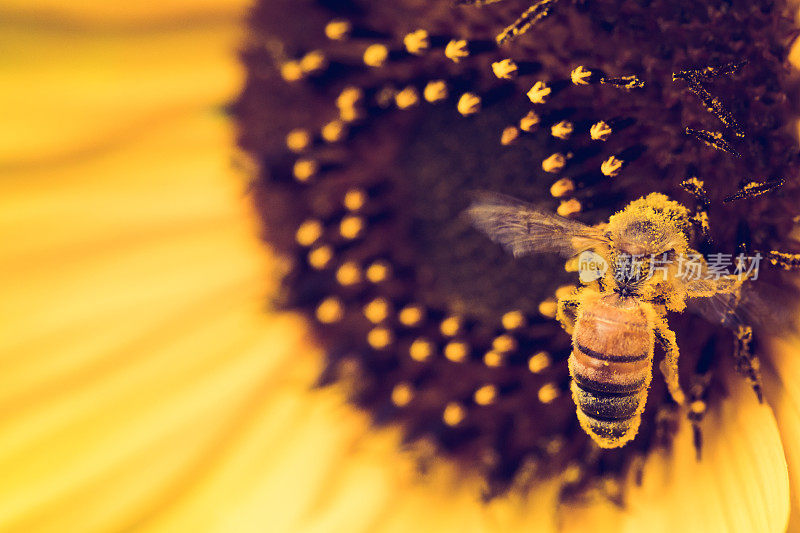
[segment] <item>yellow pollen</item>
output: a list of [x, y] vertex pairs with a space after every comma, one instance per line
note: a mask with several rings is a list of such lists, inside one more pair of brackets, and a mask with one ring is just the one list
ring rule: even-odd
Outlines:
[[344, 263], [337, 269], [336, 276], [337, 282], [343, 286], [351, 286], [360, 283], [362, 279], [362, 272], [358, 265], [354, 262], [349, 261]]
[[512, 351], [517, 348], [517, 342], [515, 338], [508, 334], [504, 334], [497, 337], [493, 340], [492, 346], [492, 350], [503, 353], [507, 353]]
[[323, 230], [323, 226], [320, 221], [311, 219], [303, 222], [298, 228], [295, 236], [296, 242], [302, 246], [309, 246], [313, 244], [322, 236]]
[[408, 327], [412, 327], [418, 325], [421, 321], [423, 317], [423, 311], [420, 306], [412, 305], [404, 308], [399, 312], [398, 317], [399, 321], [404, 325]]
[[340, 141], [343, 139], [347, 131], [345, 123], [341, 120], [334, 120], [324, 125], [321, 131], [322, 138], [327, 142], [332, 143]]
[[296, 180], [302, 183], [307, 182], [319, 172], [319, 165], [316, 161], [309, 159], [300, 159], [295, 162], [293, 169], [293, 174]]
[[362, 108], [358, 107], [348, 107], [340, 109], [340, 118], [343, 122], [347, 123], [351, 123], [356, 121], [364, 117], [365, 113]]
[[707, 407], [705, 402], [701, 400], [696, 400], [690, 403], [690, 411], [695, 414], [702, 414], [706, 411]]
[[528, 367], [531, 372], [535, 374], [539, 373], [549, 367], [551, 363], [551, 359], [549, 354], [544, 351], [540, 351], [535, 354], [529, 359], [528, 363]]
[[489, 350], [484, 356], [483, 360], [485, 365], [489, 367], [499, 367], [503, 365], [505, 361], [505, 354], [494, 350]]
[[342, 319], [344, 312], [344, 308], [341, 301], [337, 298], [333, 297], [329, 297], [322, 301], [318, 306], [316, 310], [316, 316], [319, 322], [326, 324], [336, 323]]
[[364, 93], [361, 88], [353, 86], [348, 86], [342, 90], [337, 98], [336, 103], [337, 107], [341, 109], [346, 108], [351, 108], [361, 103], [364, 98]]
[[367, 335], [367, 341], [369, 345], [376, 349], [383, 349], [389, 346], [393, 341], [393, 336], [391, 331], [384, 327], [376, 327], [369, 331]]
[[380, 67], [385, 64], [389, 57], [389, 51], [388, 47], [382, 44], [373, 44], [366, 49], [363, 56], [363, 60], [366, 65], [372, 67]]
[[451, 427], [459, 425], [464, 419], [466, 415], [464, 408], [459, 404], [455, 402], [450, 402], [445, 408], [443, 412], [442, 418], [446, 425], [451, 426]]
[[357, 211], [363, 207], [366, 202], [366, 193], [362, 189], [354, 188], [347, 191], [343, 199], [343, 206], [350, 211]]
[[436, 103], [447, 99], [449, 93], [447, 85], [444, 80], [434, 80], [427, 83], [423, 91], [423, 96], [426, 101], [430, 103]]
[[340, 223], [340, 234], [345, 238], [351, 240], [357, 238], [362, 232], [364, 228], [364, 222], [360, 217], [353, 215], [349, 215], [344, 217]]
[[546, 445], [546, 450], [549, 455], [554, 455], [560, 452], [563, 448], [565, 444], [564, 440], [560, 437], [555, 437], [549, 441]]
[[571, 295], [576, 290], [576, 286], [572, 284], [567, 284], [558, 287], [555, 291], [555, 296], [557, 300], [561, 300]]
[[287, 61], [281, 65], [280, 70], [281, 75], [284, 80], [288, 82], [294, 82], [303, 79], [304, 75], [303, 69], [298, 61]]
[[413, 390], [410, 384], [406, 382], [396, 384], [391, 393], [391, 400], [393, 404], [399, 407], [403, 407], [409, 404], [413, 398]]
[[561, 172], [564, 168], [566, 164], [566, 157], [561, 153], [558, 152], [551, 155], [547, 158], [543, 160], [541, 166], [544, 171], [550, 173], [557, 173]]
[[517, 63], [510, 59], [504, 59], [500, 61], [492, 63], [492, 69], [495, 76], [499, 79], [505, 79], [509, 80], [513, 79], [517, 76], [519, 69]]
[[407, 109], [417, 105], [420, 99], [419, 94], [416, 88], [410, 85], [399, 92], [395, 96], [395, 101], [399, 109]]
[[448, 337], [452, 337], [458, 334], [462, 327], [462, 321], [459, 317], [455, 316], [451, 316], [442, 321], [440, 326], [440, 330], [443, 335]]
[[306, 54], [300, 61], [300, 66], [304, 73], [319, 73], [327, 67], [327, 59], [322, 51], [318, 50], [314, 50]]
[[457, 109], [460, 114], [467, 116], [475, 114], [479, 112], [481, 108], [481, 99], [478, 95], [471, 93], [464, 93], [460, 98], [457, 104]]
[[538, 398], [541, 403], [545, 404], [549, 404], [559, 396], [560, 392], [556, 385], [552, 383], [547, 383], [541, 387], [538, 392]]
[[545, 82], [541, 81], [537, 81], [531, 88], [528, 92], [527, 95], [530, 101], [535, 104], [545, 104], [551, 93], [552, 90]]
[[409, 349], [409, 354], [412, 359], [419, 362], [424, 362], [431, 358], [433, 354], [434, 348], [432, 343], [426, 339], [420, 338], [413, 341]]
[[403, 42], [406, 49], [409, 53], [416, 55], [423, 55], [430, 47], [430, 38], [428, 32], [423, 29], [419, 29], [406, 35]]
[[609, 177], [613, 177], [617, 176], [620, 172], [625, 161], [619, 159], [612, 155], [601, 164], [601, 172], [605, 175]]
[[590, 81], [588, 81], [592, 74], [592, 72], [583, 66], [579, 66], [572, 70], [570, 77], [573, 84], [578, 85], [588, 85]]
[[557, 306], [557, 302], [553, 299], [547, 299], [539, 304], [538, 310], [541, 315], [548, 318], [554, 318], [556, 315]]
[[513, 126], [507, 126], [503, 131], [501, 135], [501, 144], [505, 146], [512, 144], [519, 137], [520, 133], [519, 129]]
[[570, 122], [566, 120], [562, 120], [556, 124], [551, 127], [551, 132], [552, 136], [565, 140], [567, 140], [572, 134], [574, 130], [574, 125]]
[[569, 217], [578, 213], [581, 211], [582, 207], [581, 203], [575, 198], [572, 198], [568, 200], [563, 200], [560, 204], [557, 209], [557, 213], [561, 216], [565, 217]]
[[390, 311], [390, 306], [388, 301], [383, 298], [376, 298], [367, 304], [363, 309], [365, 317], [371, 322], [375, 324], [379, 324], [388, 318]]
[[296, 153], [302, 152], [304, 150], [311, 144], [312, 139], [310, 134], [307, 130], [300, 128], [291, 130], [286, 138], [286, 146], [292, 151]]
[[592, 140], [602, 141], [606, 141], [610, 136], [612, 132], [611, 127], [607, 123], [603, 121], [599, 121], [590, 127], [590, 136]]
[[567, 178], [563, 178], [553, 183], [550, 189], [551, 195], [555, 198], [561, 198], [571, 194], [575, 191], [575, 184], [571, 179]]
[[476, 390], [474, 394], [474, 400], [476, 404], [485, 406], [493, 403], [497, 396], [497, 390], [494, 385], [488, 384], [490, 385], [485, 385]]
[[510, 311], [504, 314], [501, 319], [501, 323], [506, 330], [513, 330], [518, 329], [525, 326], [526, 321], [525, 316], [522, 312], [518, 310], [513, 310], [515, 311]]
[[520, 129], [527, 132], [532, 132], [536, 130], [541, 121], [541, 119], [538, 114], [533, 111], [529, 111], [520, 121]]
[[445, 50], [445, 56], [449, 59], [456, 63], [458, 63], [469, 56], [468, 42], [465, 40], [458, 40], [454, 39], [447, 44]]
[[446, 345], [444, 349], [444, 354], [447, 359], [453, 362], [460, 363], [465, 361], [469, 353], [469, 347], [465, 342], [457, 341], [452, 341]]
[[378, 260], [372, 263], [367, 269], [366, 274], [368, 280], [373, 283], [379, 283], [388, 279], [391, 273], [391, 267], [387, 262]]
[[326, 36], [330, 39], [339, 41], [347, 39], [350, 35], [352, 31], [352, 26], [349, 21], [342, 19], [334, 19], [327, 24], [324, 31]]
[[311, 250], [308, 255], [308, 263], [314, 268], [318, 270], [322, 270], [328, 267], [333, 257], [333, 251], [330, 246], [324, 245]]

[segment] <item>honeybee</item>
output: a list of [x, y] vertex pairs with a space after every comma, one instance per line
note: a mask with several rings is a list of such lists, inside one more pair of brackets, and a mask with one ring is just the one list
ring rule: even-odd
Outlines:
[[[692, 224], [689, 209], [662, 194], [654, 193], [634, 201], [600, 225], [590, 226], [558, 216], [504, 195], [485, 193], [478, 195], [466, 212], [474, 225], [517, 257], [533, 253], [556, 253], [570, 258], [584, 252], [593, 254], [609, 267], [594, 280], [580, 279], [584, 284], [571, 295], [558, 301], [556, 317], [572, 338], [572, 350], [568, 361], [572, 394], [581, 428], [602, 448], [622, 447], [637, 435], [651, 382], [655, 340], [663, 346], [665, 355], [660, 365], [669, 392], [677, 404], [685, 405], [686, 397], [679, 382], [678, 366], [679, 352], [675, 334], [668, 326], [666, 311], [683, 312], [688, 302], [705, 301], [696, 307], [709, 318], [731, 326], [746, 275], [709, 275], [708, 262], [689, 246]], [[696, 276], [681, 275], [681, 258], [693, 257], [699, 269]], [[743, 336], [751, 333], [750, 327], [737, 324]], [[638, 268], [643, 275], [633, 276], [625, 268]]]

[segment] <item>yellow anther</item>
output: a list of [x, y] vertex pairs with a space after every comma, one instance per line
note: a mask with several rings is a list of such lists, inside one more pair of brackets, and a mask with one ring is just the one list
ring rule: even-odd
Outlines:
[[403, 407], [409, 404], [413, 398], [413, 389], [408, 382], [397, 383], [393, 389], [391, 395], [391, 400], [393, 404], [399, 407]]
[[303, 222], [298, 228], [295, 235], [296, 242], [302, 246], [310, 246], [316, 242], [323, 234], [323, 226], [320, 221], [311, 219]]
[[574, 126], [571, 121], [563, 120], [551, 126], [551, 132], [552, 136], [565, 140], [569, 138], [572, 134], [574, 130]]
[[488, 384], [490, 385], [485, 385], [476, 390], [474, 394], [474, 400], [476, 404], [485, 406], [490, 404], [494, 402], [497, 396], [497, 389], [494, 385]]
[[501, 144], [505, 146], [512, 144], [519, 137], [520, 133], [519, 129], [513, 126], [507, 126], [503, 131], [501, 135]]
[[536, 374], [541, 372], [550, 366], [551, 362], [551, 358], [549, 354], [544, 351], [540, 351], [529, 358], [528, 363], [528, 368], [532, 373]]
[[707, 406], [705, 402], [701, 400], [696, 400], [690, 403], [690, 411], [694, 414], [698, 415], [702, 414], [706, 412]]
[[388, 47], [382, 44], [373, 44], [366, 49], [363, 56], [363, 60], [366, 65], [372, 67], [380, 67], [385, 64], [389, 57], [389, 51]]
[[360, 236], [364, 229], [364, 222], [361, 217], [354, 215], [347, 215], [341, 220], [339, 228], [341, 236], [347, 239], [352, 240]]
[[362, 189], [354, 188], [347, 191], [343, 199], [343, 206], [350, 211], [358, 211], [365, 205], [367, 197], [366, 193]]
[[314, 268], [318, 270], [323, 270], [329, 266], [333, 257], [333, 251], [330, 246], [324, 245], [311, 250], [308, 255], [308, 263]]
[[341, 141], [345, 137], [347, 129], [345, 123], [341, 120], [334, 120], [324, 125], [321, 131], [322, 138], [327, 142], [332, 143]]
[[545, 448], [548, 454], [554, 455], [560, 452], [564, 447], [565, 443], [562, 437], [555, 437], [548, 441]]
[[310, 133], [306, 129], [298, 128], [288, 132], [286, 139], [286, 146], [292, 151], [298, 153], [308, 148], [312, 140]]
[[412, 359], [419, 362], [423, 362], [429, 360], [433, 355], [434, 351], [434, 347], [432, 343], [426, 339], [420, 338], [413, 341], [409, 349], [409, 354]]
[[447, 44], [445, 50], [445, 56], [457, 64], [463, 59], [467, 58], [470, 54], [467, 41], [462, 39], [460, 40], [454, 39]]
[[460, 363], [466, 360], [466, 359], [469, 354], [469, 347], [465, 342], [457, 341], [452, 341], [446, 345], [444, 349], [444, 354], [447, 359], [453, 362]]
[[307, 182], [317, 174], [319, 170], [319, 165], [315, 160], [307, 159], [298, 159], [295, 163], [293, 169], [293, 174], [296, 180], [302, 183]]
[[541, 121], [541, 119], [538, 114], [533, 111], [529, 111], [520, 121], [520, 129], [527, 132], [532, 132], [536, 130]]
[[362, 272], [358, 265], [355, 262], [349, 261], [343, 264], [337, 269], [336, 276], [338, 283], [344, 286], [349, 286], [357, 284], [362, 281]]
[[283, 79], [288, 82], [294, 82], [303, 79], [304, 73], [299, 61], [287, 61], [281, 65], [280, 69], [280, 73]]
[[618, 175], [623, 167], [624, 161], [619, 159], [612, 155], [601, 164], [601, 172], [605, 175], [609, 177], [614, 177]]
[[557, 209], [557, 213], [561, 216], [565, 217], [569, 217], [574, 215], [580, 212], [582, 208], [580, 201], [575, 198], [572, 198], [568, 200], [562, 200]]
[[323, 52], [319, 50], [315, 50], [306, 54], [300, 61], [300, 66], [303, 72], [307, 74], [322, 72], [328, 65], [327, 59]]
[[398, 316], [399, 322], [408, 327], [412, 327], [418, 325], [422, 321], [424, 314], [422, 307], [415, 305], [410, 305], [405, 307], [399, 312]]
[[575, 184], [571, 179], [567, 178], [562, 178], [552, 184], [550, 191], [551, 195], [555, 198], [562, 198], [571, 194], [575, 191]]
[[339, 115], [342, 122], [348, 123], [352, 123], [364, 118], [365, 112], [363, 108], [358, 106], [352, 107], [340, 108], [340, 113]]
[[385, 261], [379, 260], [372, 263], [367, 269], [366, 276], [369, 281], [373, 283], [379, 283], [386, 280], [391, 274], [391, 266]]
[[515, 338], [508, 334], [504, 334], [497, 337], [493, 340], [492, 346], [492, 350], [502, 353], [509, 353], [517, 348], [517, 342]]
[[391, 331], [384, 327], [376, 327], [369, 331], [367, 335], [367, 341], [369, 345], [375, 349], [383, 349], [389, 346], [393, 341], [393, 335]]
[[349, 21], [342, 19], [333, 19], [325, 26], [325, 35], [330, 39], [339, 41], [347, 39], [352, 34], [352, 25]]
[[455, 402], [450, 402], [444, 409], [442, 417], [443, 421], [449, 426], [457, 426], [464, 420], [466, 413], [463, 407], [459, 404]]
[[568, 297], [574, 293], [576, 289], [576, 286], [572, 284], [567, 284], [558, 287], [555, 291], [555, 296], [557, 300], [561, 300]]
[[552, 318], [556, 317], [557, 303], [555, 299], [547, 299], [540, 303], [538, 309], [539, 313], [543, 316], [548, 318]]
[[549, 404], [559, 396], [560, 392], [557, 386], [553, 383], [547, 383], [539, 389], [537, 396], [540, 402], [544, 404]]
[[606, 141], [610, 136], [612, 132], [610, 125], [603, 121], [599, 121], [590, 127], [590, 136], [592, 140], [602, 141]]
[[363, 307], [363, 312], [365, 317], [371, 322], [375, 324], [378, 324], [384, 321], [389, 317], [390, 311], [390, 303], [384, 298], [376, 298]]
[[547, 158], [543, 160], [541, 166], [544, 171], [550, 173], [557, 173], [561, 172], [564, 168], [566, 164], [566, 157], [561, 153], [558, 152], [551, 155]]
[[343, 318], [344, 312], [344, 308], [342, 303], [337, 297], [329, 297], [322, 301], [318, 306], [316, 310], [316, 317], [319, 322], [326, 324], [334, 323], [339, 321]]
[[337, 96], [336, 104], [339, 109], [347, 108], [351, 108], [362, 103], [364, 98], [364, 93], [361, 88], [353, 86], [348, 86], [342, 90], [338, 97]]
[[458, 334], [461, 330], [463, 324], [461, 318], [456, 316], [452, 316], [443, 320], [440, 326], [440, 330], [443, 336], [452, 337]]
[[545, 104], [551, 94], [552, 90], [545, 82], [541, 81], [537, 81], [531, 88], [528, 92], [527, 95], [530, 101], [535, 104]]
[[409, 53], [416, 55], [423, 55], [430, 47], [430, 37], [428, 32], [423, 29], [419, 29], [406, 35], [403, 42], [406, 49]]
[[457, 104], [457, 109], [460, 114], [467, 116], [475, 114], [479, 112], [481, 108], [481, 99], [478, 95], [471, 93], [464, 93], [460, 98]]
[[418, 90], [412, 86], [408, 86], [395, 95], [395, 100], [396, 104], [399, 109], [407, 109], [415, 106], [419, 103], [420, 99]]
[[563, 474], [563, 479], [565, 483], [570, 484], [575, 484], [581, 479], [582, 475], [582, 470], [580, 466], [575, 463], [568, 465]]
[[429, 82], [425, 87], [423, 91], [423, 96], [426, 101], [430, 103], [436, 103], [447, 99], [449, 93], [447, 85], [444, 80], [435, 80]]
[[577, 68], [573, 69], [570, 76], [573, 84], [578, 85], [589, 85], [589, 79], [592, 75], [591, 71], [582, 66], [578, 66]]
[[495, 76], [500, 79], [514, 79], [518, 74], [519, 68], [516, 62], [511, 59], [504, 59], [500, 61], [492, 63], [492, 69]]
[[501, 319], [501, 323], [506, 330], [513, 330], [521, 328], [525, 326], [526, 323], [525, 314], [518, 310], [513, 310], [515, 311], [510, 311], [504, 314]]
[[485, 353], [484, 356], [483, 361], [486, 366], [495, 368], [503, 365], [505, 361], [505, 354], [501, 352], [493, 350], [491, 350]]

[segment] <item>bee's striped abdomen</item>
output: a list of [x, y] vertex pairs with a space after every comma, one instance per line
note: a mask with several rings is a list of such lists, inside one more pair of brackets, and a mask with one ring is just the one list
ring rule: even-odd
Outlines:
[[653, 334], [645, 315], [636, 299], [622, 299], [613, 294], [583, 303], [575, 325], [573, 337], [573, 350], [569, 359], [569, 369], [573, 380], [571, 386], [579, 420], [582, 427], [601, 447], [610, 448], [622, 446], [636, 435], [646, 400], [652, 374]]

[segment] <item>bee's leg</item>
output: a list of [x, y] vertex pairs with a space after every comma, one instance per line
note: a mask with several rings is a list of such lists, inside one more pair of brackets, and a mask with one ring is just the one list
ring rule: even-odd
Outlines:
[[565, 331], [570, 335], [572, 335], [576, 318], [576, 311], [581, 299], [581, 293], [580, 289], [576, 293], [568, 297], [559, 299], [556, 314], [556, 318], [560, 323]]
[[759, 402], [763, 404], [763, 395], [761, 383], [760, 362], [757, 356], [753, 353], [751, 348], [752, 338], [752, 327], [745, 325], [738, 325], [734, 332], [736, 337], [735, 341], [734, 354], [737, 372], [744, 376], [753, 389], [757, 396]]
[[679, 352], [675, 334], [669, 327], [665, 319], [659, 316], [654, 316], [654, 328], [656, 335], [664, 349], [665, 353], [665, 357], [660, 364], [660, 370], [664, 376], [667, 387], [672, 397], [677, 404], [682, 405], [685, 403], [685, 395], [679, 383], [679, 370], [678, 366]]
[[559, 0], [538, 0], [521, 15], [511, 24], [502, 31], [496, 38], [498, 44], [503, 44], [526, 33], [533, 25], [539, 22], [551, 14], [551, 9]]

